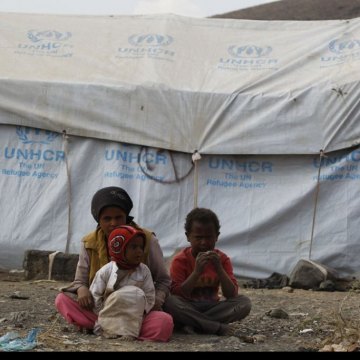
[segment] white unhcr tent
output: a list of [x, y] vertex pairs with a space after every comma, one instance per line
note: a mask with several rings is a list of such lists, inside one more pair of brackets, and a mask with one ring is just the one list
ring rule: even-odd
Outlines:
[[[25, 249], [38, 249], [78, 252], [81, 237], [96, 226], [90, 214], [90, 203], [93, 193], [102, 186], [118, 185], [124, 187], [134, 199], [133, 216], [143, 225], [155, 230], [166, 256], [171, 255], [176, 248], [186, 246], [183, 225], [186, 214], [195, 205], [212, 208], [219, 216], [222, 226], [218, 247], [230, 255], [237, 275], [263, 278], [274, 271], [288, 273], [300, 258], [307, 257], [338, 269], [343, 275], [359, 271], [357, 258], [360, 236], [356, 225], [360, 214], [359, 195], [360, 86], [360, 19], [332, 21], [261, 21], [214, 19], [196, 19], [170, 15], [144, 16], [71, 16], [14, 14], [2, 13], [0, 17], [0, 184], [1, 188], [0, 267], [20, 267]], [[194, 169], [190, 157], [196, 150], [201, 156]]]

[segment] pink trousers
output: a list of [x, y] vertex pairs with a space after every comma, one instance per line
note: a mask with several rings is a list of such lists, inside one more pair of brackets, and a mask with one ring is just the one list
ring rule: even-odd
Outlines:
[[[150, 311], [144, 318], [138, 339], [140, 340], [166, 342], [170, 339], [174, 326], [172, 317], [167, 313], [160, 311]], [[64, 293], [59, 293], [55, 300], [55, 305], [58, 311], [65, 319], [68, 323], [77, 325], [82, 328], [93, 329], [98, 316], [91, 311], [85, 309], [80, 306], [77, 301], [68, 296]]]

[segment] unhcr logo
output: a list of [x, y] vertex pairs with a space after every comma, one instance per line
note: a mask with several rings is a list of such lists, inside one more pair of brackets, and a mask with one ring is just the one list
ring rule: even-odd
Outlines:
[[329, 52], [321, 56], [320, 61], [320, 67], [325, 67], [337, 65], [341, 65], [346, 62], [350, 63], [360, 61], [360, 40], [351, 38], [349, 34], [345, 34], [341, 38], [335, 39], [328, 43], [328, 48]]
[[73, 53], [73, 45], [66, 41], [72, 36], [72, 32], [61, 32], [53, 30], [38, 30], [32, 29], [27, 32], [27, 41], [18, 44], [16, 49], [15, 49], [14, 53], [21, 56], [24, 55], [38, 56], [59, 57], [72, 57]]
[[251, 70], [249, 71], [256, 70], [254, 71], [263, 70], [278, 70], [278, 58], [272, 58], [268, 56], [273, 50], [271, 46], [259, 46], [251, 44], [246, 45], [232, 45], [227, 48], [227, 53], [232, 56], [225, 56], [220, 58], [218, 63], [217, 68], [221, 70], [237, 70]]
[[28, 38], [33, 42], [46, 41], [63, 41], [67, 40], [72, 36], [72, 32], [61, 32], [53, 30], [37, 31], [39, 30], [29, 30], [27, 34]]
[[339, 54], [349, 53], [355, 51], [360, 50], [360, 41], [355, 39], [351, 39], [347, 40], [343, 39], [334, 39], [336, 40], [332, 40], [329, 44], [329, 50], [332, 52]]
[[18, 137], [22, 142], [24, 144], [49, 144], [55, 140], [53, 139], [58, 138], [59, 134], [48, 130], [35, 129], [27, 128], [19, 126], [16, 126], [16, 133]]
[[231, 56], [239, 58], [256, 58], [265, 57], [271, 53], [272, 49], [270, 46], [266, 46], [262, 47], [254, 45], [249, 45], [239, 46], [233, 45], [228, 48], [228, 52]]
[[175, 52], [168, 46], [175, 41], [173, 37], [168, 35], [154, 34], [133, 34], [128, 37], [128, 42], [133, 46], [125, 47], [119, 47], [116, 57], [121, 59], [126, 58], [133, 59], [150, 58], [154, 60], [159, 59], [169, 61], [174, 61]]
[[150, 34], [132, 34], [128, 39], [128, 40], [131, 45], [138, 46], [166, 46], [170, 45], [173, 41], [173, 37], [169, 36], [170, 35]]

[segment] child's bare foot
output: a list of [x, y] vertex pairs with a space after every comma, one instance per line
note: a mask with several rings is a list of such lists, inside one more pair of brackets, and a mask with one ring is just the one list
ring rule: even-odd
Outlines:
[[76, 330], [80, 333], [87, 334], [93, 334], [93, 331], [94, 330], [85, 328], [75, 325]]
[[103, 332], [102, 335], [104, 338], [109, 339], [115, 339], [119, 337], [118, 335], [105, 332]]
[[233, 323], [229, 324], [221, 324], [220, 328], [218, 332], [218, 335], [221, 336], [232, 336], [235, 334], [236, 330], [236, 325]]
[[182, 329], [185, 334], [192, 335], [196, 335], [196, 333], [193, 327], [189, 325], [187, 325], [182, 328]]
[[136, 337], [129, 335], [122, 335], [124, 336], [120, 336], [119, 339], [121, 341], [135, 341], [136, 339]]

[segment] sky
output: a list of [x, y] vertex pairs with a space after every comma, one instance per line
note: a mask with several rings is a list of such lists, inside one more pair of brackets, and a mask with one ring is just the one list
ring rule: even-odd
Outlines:
[[276, 0], [0, 0], [0, 12], [42, 13], [98, 15], [127, 15], [140, 14], [171, 13], [185, 16], [196, 17], [205, 17], [241, 9], [275, 1]]

